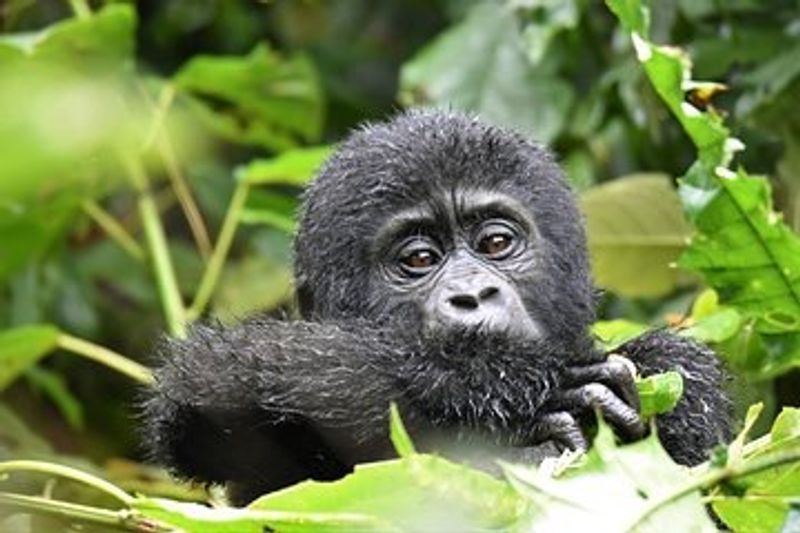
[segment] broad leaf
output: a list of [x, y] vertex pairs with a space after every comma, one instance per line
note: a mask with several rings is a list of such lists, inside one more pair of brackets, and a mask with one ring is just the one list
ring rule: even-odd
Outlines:
[[264, 184], [281, 184], [303, 186], [307, 184], [324, 162], [332, 154], [332, 148], [328, 146], [322, 146], [289, 150], [271, 159], [257, 159], [250, 162], [245, 166], [237, 170], [237, 178], [253, 185]]
[[666, 175], [640, 174], [621, 178], [588, 190], [581, 195], [581, 206], [586, 218], [589, 249], [591, 253], [594, 278], [599, 285], [627, 297], [654, 297], [663, 295], [675, 289], [679, 272], [673, 267], [686, 245], [691, 229], [684, 218], [677, 193]]
[[405, 531], [440, 531], [444, 530], [461, 531], [484, 530], [488, 528], [507, 528], [516, 522], [525, 508], [525, 503], [507, 484], [488, 475], [431, 455], [414, 455], [404, 459], [359, 465], [352, 474], [339, 481], [328, 483], [308, 481], [263, 497], [250, 505], [248, 509], [294, 513], [313, 513], [318, 516], [341, 514], [369, 517], [373, 524], [384, 524]]
[[544, 142], [552, 141], [563, 127], [574, 96], [572, 87], [554, 75], [534, 68], [519, 45], [518, 23], [510, 6], [500, 2], [484, 2], [476, 5], [464, 21], [450, 28], [402, 67], [400, 100], [406, 105], [431, 104], [477, 112], [485, 119], [521, 130]]
[[21, 326], [14, 329], [0, 331], [0, 390], [4, 389], [12, 382], [25, 370], [36, 363], [42, 357], [55, 348], [59, 332], [57, 328], [47, 325]]
[[703, 506], [699, 490], [684, 490], [694, 482], [689, 473], [670, 459], [654, 434], [631, 445], [617, 446], [612, 430], [605, 424], [601, 424], [599, 433], [583, 464], [568, 469], [562, 477], [554, 479], [531, 467], [507, 466], [505, 472], [517, 490], [530, 501], [533, 507], [530, 513], [530, 531], [544, 532], [579, 531], [622, 531], [645, 532], [682, 531], [716, 531]]
[[196, 109], [218, 133], [236, 142], [257, 144], [273, 149], [284, 150], [295, 146], [299, 140], [315, 140], [321, 134], [323, 106], [322, 94], [314, 65], [306, 58], [300, 55], [285, 60], [265, 45], [259, 45], [247, 56], [195, 56], [176, 74], [174, 80], [177, 87], [199, 98]]
[[28, 33], [8, 34], [0, 36], [0, 73], [9, 61], [24, 59], [55, 64], [65, 64], [72, 68], [83, 70], [99, 70], [105, 72], [123, 67], [131, 67], [135, 40], [136, 14], [132, 6], [125, 4], [111, 4], [87, 18], [72, 18], [53, 24], [42, 30]]

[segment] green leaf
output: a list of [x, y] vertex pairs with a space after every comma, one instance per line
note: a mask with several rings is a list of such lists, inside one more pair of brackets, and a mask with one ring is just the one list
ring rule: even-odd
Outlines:
[[689, 209], [696, 210], [696, 225], [698, 232], [680, 262], [681, 266], [699, 271], [718, 292], [721, 300], [759, 318], [758, 327], [761, 332], [777, 333], [800, 330], [800, 241], [772, 210], [770, 188], [764, 179], [750, 177], [740, 170], [735, 177], [716, 180], [719, 185], [717, 189], [704, 188], [709, 177], [702, 166], [695, 165], [682, 181], [681, 192]]
[[57, 328], [47, 325], [31, 325], [0, 331], [0, 390], [4, 389], [24, 371], [35, 363], [41, 358], [56, 347], [59, 332]]
[[533, 65], [540, 62], [544, 56], [552, 39], [561, 31], [573, 28], [577, 25], [579, 17], [579, 10], [575, 0], [545, 0], [534, 3], [535, 5], [530, 11], [527, 22], [523, 28], [521, 36], [530, 61]]
[[627, 531], [642, 532], [685, 531], [717, 531], [704, 509], [699, 490], [684, 490], [693, 480], [689, 473], [671, 460], [654, 434], [633, 444], [617, 446], [613, 432], [605, 423], [601, 423], [598, 434], [583, 463], [570, 468], [559, 478], [552, 478], [532, 467], [505, 466], [506, 473], [516, 490], [531, 501], [528, 528], [519, 530], [543, 532], [578, 531]]
[[621, 178], [588, 190], [581, 195], [581, 206], [586, 218], [589, 249], [591, 253], [594, 278], [599, 285], [627, 297], [658, 297], [675, 289], [679, 272], [673, 266], [686, 246], [691, 230], [682, 213], [679, 199], [668, 176], [657, 174], [639, 174]]
[[666, 413], [673, 410], [682, 396], [683, 392], [683, 381], [682, 377], [678, 372], [672, 371], [663, 373], [636, 380], [636, 385], [639, 395], [641, 404], [640, 413], [643, 418], [649, 418], [658, 414]]
[[[354, 473], [338, 481], [327, 483], [308, 481], [262, 497], [250, 505], [247, 509], [302, 514], [312, 513], [321, 518], [329, 514], [341, 514], [368, 517], [372, 524], [403, 531], [467, 531], [506, 528], [515, 523], [525, 509], [525, 504], [507, 484], [488, 475], [431, 455], [413, 455], [405, 459], [357, 465]], [[347, 531], [342, 527], [334, 531]]]
[[627, 31], [637, 33], [643, 37], [649, 36], [649, 10], [643, 8], [640, 0], [607, 0], [607, 5], [617, 17]]
[[406, 429], [403, 424], [402, 419], [396, 404], [392, 402], [390, 409], [390, 437], [396, 451], [400, 457], [409, 457], [416, 453], [414, 445]]
[[556, 76], [533, 67], [519, 45], [519, 29], [513, 11], [501, 2], [483, 2], [475, 6], [464, 21], [447, 30], [402, 67], [399, 98], [404, 105], [430, 104], [477, 112], [485, 119], [523, 131], [544, 142], [552, 141], [564, 127], [567, 114], [574, 99], [574, 92], [571, 86]]
[[592, 325], [592, 334], [596, 337], [600, 344], [602, 350], [607, 352], [612, 351], [624, 343], [641, 335], [650, 328], [648, 325], [622, 319], [618, 319], [607, 321], [599, 321]]
[[271, 159], [256, 159], [236, 171], [237, 179], [244, 181], [252, 185], [269, 184], [280, 184], [304, 186], [315, 174], [332, 152], [332, 147], [328, 146], [306, 148], [289, 150]]
[[786, 444], [796, 444], [800, 443], [800, 408], [784, 407], [781, 412], [776, 418], [773, 424], [770, 434], [771, 444], [775, 446], [780, 446]]
[[42, 30], [29, 33], [8, 34], [0, 36], [0, 71], [11, 60], [32, 60], [57, 64], [65, 64], [84, 71], [102, 71], [106, 72], [124, 67], [131, 67], [135, 42], [136, 14], [132, 6], [125, 4], [110, 4], [87, 18], [72, 18], [54, 24]]
[[736, 335], [743, 324], [743, 319], [740, 313], [733, 308], [726, 307], [694, 321], [690, 326], [679, 331], [680, 335], [691, 337], [702, 342], [711, 343], [719, 343], [729, 339]]
[[245, 206], [239, 214], [239, 221], [244, 224], [265, 225], [279, 229], [290, 235], [294, 235], [296, 228], [295, 212], [297, 212], [298, 202], [296, 196], [294, 196], [266, 188], [267, 189], [250, 189]]
[[195, 56], [175, 74], [174, 82], [178, 88], [199, 98], [194, 107], [213, 129], [232, 141], [260, 145], [273, 149], [284, 150], [295, 146], [300, 138], [307, 141], [317, 139], [321, 133], [323, 109], [322, 93], [316, 71], [310, 60], [300, 55], [284, 60], [266, 45], [258, 45], [248, 56]]
[[[735, 531], [773, 532], [780, 531], [783, 525], [791, 520], [792, 503], [797, 504], [797, 497], [800, 492], [800, 462], [795, 461], [784, 465], [762, 471], [737, 479], [733, 487], [722, 486], [722, 493], [714, 497], [713, 507], [718, 516]], [[775, 421], [767, 439], [759, 439], [759, 445], [748, 451], [752, 444], [744, 445], [745, 429], [731, 446], [730, 457], [744, 464], [756, 458], [762, 460], [771, 456], [776, 457], [782, 454], [800, 454], [800, 410], [793, 408], [784, 408]], [[755, 416], [751, 408], [745, 428], [751, 427]]]
[[138, 497], [130, 506], [148, 519], [157, 521], [158, 525], [170, 530], [175, 529], [188, 532], [241, 533], [263, 533], [267, 531], [294, 532], [301, 533], [324, 532], [371, 531], [386, 531], [386, 526], [365, 516], [355, 514], [274, 512], [251, 509], [225, 508], [210, 508], [204, 505], [157, 498]]

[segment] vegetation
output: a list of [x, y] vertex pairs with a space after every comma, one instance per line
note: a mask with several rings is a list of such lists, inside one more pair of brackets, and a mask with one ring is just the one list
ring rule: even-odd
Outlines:
[[[799, 8], [792, 2], [670, 0], [642, 8], [638, 0], [608, 0], [607, 5], [582, 0], [277, 2], [266, 5], [245, 0], [153, 3], [9, 0], [0, 9], [0, 414], [0, 530], [21, 531], [171, 531], [324, 531], [441, 529], [662, 531], [715, 529], [704, 504], [735, 531], [793, 531], [800, 527], [800, 409], [800, 306], [800, 115]], [[505, 465], [503, 480], [415, 451], [395, 411], [391, 424], [398, 460], [366, 465], [338, 483], [307, 482], [261, 498], [245, 509], [213, 508], [190, 502], [219, 501], [214, 492], [175, 484], [162, 472], [139, 463], [131, 405], [137, 389], [151, 382], [147, 355], [162, 330], [180, 337], [190, 321], [211, 316], [227, 322], [256, 309], [291, 311], [290, 242], [298, 193], [341, 135], [361, 120], [391, 114], [397, 101], [404, 105], [450, 105], [471, 110], [553, 145], [582, 198], [597, 282], [606, 289], [595, 333], [610, 348], [648, 327], [667, 326], [711, 344], [731, 368], [743, 428], [737, 439], [691, 471], [672, 464], [654, 437], [621, 447], [602, 425], [590, 454], [565, 456], [541, 466]], [[639, 384], [649, 413], [668, 410], [680, 393], [680, 381], [669, 374]]]

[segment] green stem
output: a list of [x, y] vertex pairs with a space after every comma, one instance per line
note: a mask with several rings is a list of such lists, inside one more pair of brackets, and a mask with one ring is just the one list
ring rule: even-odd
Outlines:
[[249, 191], [249, 185], [243, 181], [239, 181], [235, 189], [213, 252], [204, 273], [194, 300], [187, 313], [189, 320], [195, 320], [201, 315], [211, 298], [218, 282], [226, 258], [232, 244], [234, 235], [240, 221], [240, 215], [244, 207]]
[[716, 485], [725, 480], [752, 474], [788, 463], [800, 462], [800, 451], [794, 450], [790, 452], [756, 458], [743, 464], [714, 469], [671, 492], [653, 501], [648, 505], [624, 531], [633, 531], [651, 515], [663, 507], [695, 491]]
[[58, 347], [65, 350], [102, 364], [130, 377], [140, 383], [147, 385], [152, 385], [155, 381], [152, 373], [148, 368], [117, 353], [102, 346], [90, 342], [64, 333], [60, 333], [57, 338], [57, 343]]
[[75, 521], [100, 525], [118, 530], [142, 533], [151, 533], [173, 531], [173, 528], [167, 528], [151, 520], [139, 517], [137, 513], [126, 509], [116, 511], [56, 500], [39, 497], [0, 492], [0, 507], [11, 507], [19, 509], [25, 512], [43, 514], [69, 519]]
[[106, 234], [131, 256], [138, 261], [143, 261], [145, 258], [145, 253], [142, 247], [118, 221], [105, 210], [92, 200], [84, 200], [81, 205], [82, 209], [104, 230]]
[[0, 475], [5, 475], [14, 472], [32, 472], [65, 478], [87, 485], [114, 498], [129, 507], [133, 503], [134, 498], [121, 489], [110, 483], [102, 479], [79, 470], [62, 465], [43, 461], [23, 460], [10, 461], [0, 462]]
[[[166, 83], [160, 92], [158, 102], [152, 103], [153, 109], [153, 122], [144, 145], [144, 150], [148, 150], [152, 147], [156, 146], [174, 190], [188, 223], [198, 249], [203, 259], [207, 260], [211, 254], [212, 248], [208, 231], [196, 201], [189, 186], [186, 178], [180, 167], [176, 153], [166, 129], [166, 120], [175, 98], [176, 90], [173, 84]], [[143, 94], [148, 95], [147, 91], [143, 90]]]
[[86, 19], [91, 17], [92, 13], [90, 8], [86, 0], [69, 0], [69, 3], [73, 12], [77, 18], [82, 19]]
[[136, 158], [126, 155], [123, 159], [130, 179], [138, 193], [138, 208], [144, 229], [149, 253], [152, 261], [160, 297], [168, 329], [171, 335], [178, 337], [184, 337], [186, 333], [186, 314], [179, 290], [175, 273], [168, 248], [165, 233], [159, 216], [158, 209], [148, 186], [148, 179], [140, 162]]

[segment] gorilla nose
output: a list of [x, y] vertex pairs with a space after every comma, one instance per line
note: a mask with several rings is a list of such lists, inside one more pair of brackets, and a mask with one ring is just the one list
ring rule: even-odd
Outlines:
[[454, 308], [465, 311], [469, 311], [477, 309], [480, 307], [481, 303], [491, 300], [498, 296], [500, 291], [497, 287], [486, 287], [475, 293], [462, 293], [451, 296], [448, 300], [448, 303]]

